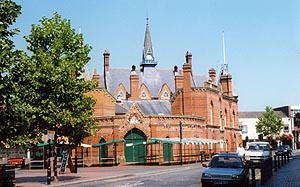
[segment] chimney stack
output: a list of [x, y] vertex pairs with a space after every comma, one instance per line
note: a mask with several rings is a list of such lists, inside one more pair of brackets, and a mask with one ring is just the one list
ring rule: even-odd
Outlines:
[[133, 64], [132, 69], [130, 75], [130, 96], [129, 100], [139, 100], [139, 76], [136, 72], [136, 66], [134, 65]]
[[96, 88], [100, 87], [100, 76], [101, 75], [97, 74], [96, 69], [95, 67], [94, 72], [94, 73], [92, 77], [92, 80], [94, 80], [96, 84]]
[[213, 84], [217, 83], [216, 82], [216, 70], [212, 68], [213, 69], [209, 69], [209, 76]]
[[105, 49], [104, 54], [103, 52], [104, 60], [104, 75], [105, 73], [105, 72], [109, 71], [109, 61], [110, 53], [108, 49]]

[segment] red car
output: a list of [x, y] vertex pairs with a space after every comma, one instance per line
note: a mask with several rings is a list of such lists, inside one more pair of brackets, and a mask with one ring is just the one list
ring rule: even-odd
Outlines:
[[23, 167], [25, 166], [25, 159], [23, 158], [9, 158], [7, 161], [8, 163], [16, 166]]

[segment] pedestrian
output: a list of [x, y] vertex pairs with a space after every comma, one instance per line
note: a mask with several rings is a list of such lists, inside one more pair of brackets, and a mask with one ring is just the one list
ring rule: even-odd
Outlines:
[[241, 143], [240, 143], [238, 147], [237, 146], [237, 151], [236, 151], [240, 156], [244, 157], [245, 155], [245, 150]]

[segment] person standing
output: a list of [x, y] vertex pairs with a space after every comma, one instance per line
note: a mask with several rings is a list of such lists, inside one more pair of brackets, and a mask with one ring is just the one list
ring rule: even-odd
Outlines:
[[238, 147], [237, 146], [237, 151], [236, 151], [240, 156], [244, 157], [245, 153], [245, 150], [241, 143], [240, 143]]

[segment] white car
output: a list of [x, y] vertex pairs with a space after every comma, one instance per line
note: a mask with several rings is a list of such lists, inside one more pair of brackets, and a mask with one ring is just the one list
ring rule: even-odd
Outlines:
[[272, 157], [271, 147], [269, 143], [267, 142], [248, 142], [246, 146], [245, 157], [246, 161], [248, 161], [259, 162], [270, 157]]

